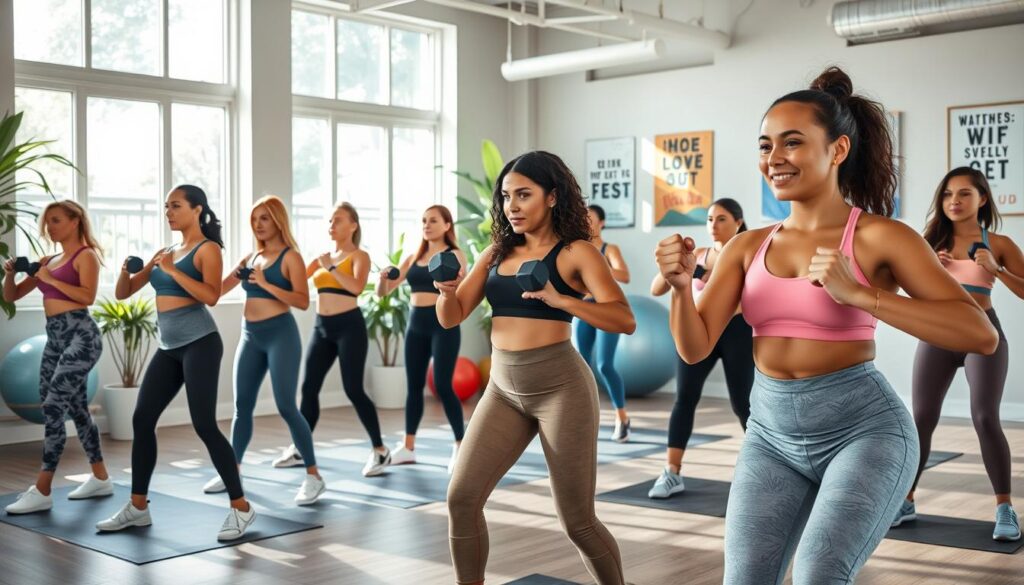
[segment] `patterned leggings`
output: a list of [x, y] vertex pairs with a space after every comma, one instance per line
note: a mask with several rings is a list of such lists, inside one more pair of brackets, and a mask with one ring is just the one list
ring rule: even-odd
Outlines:
[[46, 326], [47, 341], [42, 358], [39, 389], [45, 428], [44, 448], [42, 470], [51, 472], [56, 470], [66, 442], [65, 415], [74, 421], [80, 441], [91, 463], [102, 462], [99, 431], [88, 410], [87, 387], [87, 378], [90, 371], [97, 362], [102, 352], [102, 341], [100, 331], [86, 309], [79, 309], [47, 317]]

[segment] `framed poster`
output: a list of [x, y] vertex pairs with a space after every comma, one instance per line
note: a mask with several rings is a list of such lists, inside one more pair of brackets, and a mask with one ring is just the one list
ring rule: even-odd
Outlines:
[[1024, 101], [976, 105], [952, 106], [947, 109], [947, 161], [949, 169], [966, 166], [979, 170], [986, 176], [1000, 213], [1004, 215], [1024, 215]]
[[660, 135], [655, 137], [654, 186], [654, 217], [656, 226], [702, 225], [706, 222], [707, 208], [711, 205], [713, 190], [713, 131], [700, 131]]
[[605, 226], [611, 228], [631, 227], [635, 225], [635, 139], [631, 137], [587, 140], [585, 144], [585, 152], [588, 204], [596, 204], [603, 208], [606, 215]]

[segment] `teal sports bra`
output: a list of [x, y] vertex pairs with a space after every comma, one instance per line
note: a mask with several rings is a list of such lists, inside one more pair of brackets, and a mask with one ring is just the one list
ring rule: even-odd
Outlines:
[[[157, 265], [152, 270], [150, 276], [150, 284], [155, 290], [157, 296], [168, 296], [194, 298], [171, 277], [167, 274]], [[195, 266], [193, 260], [196, 251], [210, 240], [204, 240], [198, 244], [186, 255], [173, 263], [179, 270], [193, 280], [202, 282], [202, 274]], [[171, 249], [166, 252], [171, 254]]]
[[[293, 291], [292, 284], [288, 279], [284, 277], [281, 266], [285, 256], [289, 251], [291, 247], [286, 247], [271, 265], [264, 268], [263, 273], [268, 283], [288, 291]], [[262, 298], [276, 300], [274, 296], [257, 284], [244, 279], [241, 283], [242, 288], [246, 291], [246, 298]], [[255, 258], [255, 256], [250, 260], [249, 267], [252, 267], [252, 262]]]

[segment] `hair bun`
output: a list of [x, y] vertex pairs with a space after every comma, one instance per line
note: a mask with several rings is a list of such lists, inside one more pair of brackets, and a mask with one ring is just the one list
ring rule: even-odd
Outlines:
[[810, 85], [810, 89], [824, 92], [829, 94], [839, 100], [845, 101], [851, 97], [853, 93], [853, 88], [851, 79], [845, 72], [838, 67], [832, 66], [821, 73]]

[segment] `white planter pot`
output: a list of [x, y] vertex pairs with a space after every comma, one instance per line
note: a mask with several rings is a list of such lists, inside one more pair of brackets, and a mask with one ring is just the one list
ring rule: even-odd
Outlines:
[[406, 375], [404, 366], [387, 367], [383, 366], [372, 366], [370, 374], [370, 389], [371, 397], [377, 408], [390, 409], [404, 408], [406, 401]]
[[133, 440], [133, 426], [132, 419], [139, 391], [139, 387], [124, 387], [120, 385], [104, 385], [104, 409], [106, 413], [108, 426], [111, 438], [117, 440]]

